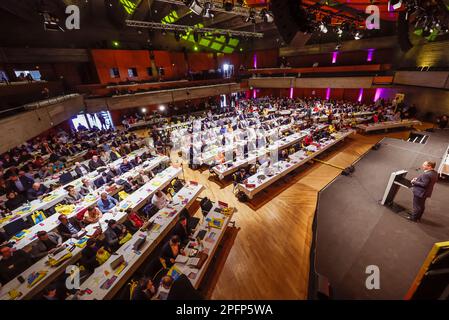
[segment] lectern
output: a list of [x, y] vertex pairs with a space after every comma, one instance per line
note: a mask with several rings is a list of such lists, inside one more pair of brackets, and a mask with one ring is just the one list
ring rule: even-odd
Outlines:
[[412, 187], [411, 181], [406, 178], [408, 172], [405, 170], [401, 170], [391, 173], [391, 174], [381, 202], [382, 205], [387, 206], [391, 206], [396, 195], [400, 187], [403, 187], [409, 189]]

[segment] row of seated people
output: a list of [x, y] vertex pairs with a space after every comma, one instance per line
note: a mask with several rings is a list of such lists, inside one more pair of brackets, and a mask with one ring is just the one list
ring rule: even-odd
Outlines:
[[[74, 237], [80, 232], [87, 223], [97, 223], [103, 214], [95, 207], [90, 207], [84, 216], [88, 220], [79, 221], [74, 217], [69, 219], [64, 215], [58, 216], [59, 224], [56, 232], [46, 232], [42, 231], [37, 234], [38, 238], [31, 256], [23, 250], [14, 250], [7, 246], [3, 246], [0, 251], [3, 257], [0, 263], [1, 279], [3, 284], [11, 280], [31, 265], [33, 254], [35, 259], [42, 257], [57, 250], [64, 240]], [[108, 227], [103, 233], [97, 233], [88, 240], [86, 246], [82, 251], [79, 263], [88, 275], [94, 272], [96, 268], [103, 263], [104, 256], [108, 257], [120, 247], [131, 235], [141, 228], [149, 217], [128, 209], [125, 221], [121, 223], [111, 219], [107, 221]], [[158, 265], [162, 266], [165, 271], [173, 264], [177, 254], [181, 252], [179, 245], [187, 243], [192, 233], [192, 225], [189, 221], [191, 217], [185, 208], [181, 213], [178, 221], [173, 231], [173, 237], [162, 248]], [[170, 299], [178, 289], [176, 289], [182, 281], [175, 280], [168, 276], [164, 276], [160, 282], [159, 290], [152, 289], [146, 292], [141, 279], [130, 296], [135, 300], [152, 299]], [[57, 285], [53, 284], [45, 288], [41, 295], [43, 299], [53, 300], [66, 299], [70, 292]], [[158, 211], [169, 204], [169, 197], [161, 191], [157, 191], [150, 202]], [[195, 293], [187, 277], [181, 287], [184, 293], [186, 285]], [[81, 292], [76, 292], [72, 297], [76, 298]], [[148, 280], [155, 279], [154, 274], [151, 279], [145, 276]], [[149, 283], [147, 289], [151, 289]]]
[[[269, 176], [272, 175], [272, 166], [275, 162], [272, 158], [271, 152], [267, 152], [267, 153], [260, 157], [258, 159], [255, 163], [249, 164], [245, 167], [241, 168], [238, 172], [234, 173], [232, 177], [234, 184], [246, 183], [247, 179], [258, 172], [263, 172], [264, 174]], [[297, 143], [289, 147], [278, 151], [277, 161], [289, 161], [289, 155], [293, 154], [323, 139], [327, 139], [331, 138], [329, 131], [324, 130], [308, 135], [299, 143]]]
[[[128, 299], [136, 301], [157, 300], [199, 300], [204, 298], [200, 292], [194, 288], [189, 280], [185, 275], [181, 275], [175, 279], [167, 273], [169, 266], [173, 264], [178, 254], [182, 253], [183, 239], [185, 244], [188, 238], [192, 234], [192, 230], [189, 225], [190, 215], [183, 210], [169, 240], [163, 245], [160, 251], [159, 257], [152, 259], [143, 265], [141, 275], [133, 276], [134, 279], [123, 289], [123, 295], [118, 297], [118, 299]], [[62, 281], [58, 283], [54, 283], [44, 288], [39, 298], [46, 300], [77, 300], [82, 295], [86, 294], [86, 292], [71, 290], [67, 290]], [[102, 242], [97, 239], [89, 239], [83, 253], [81, 260], [83, 264], [89, 266], [91, 272], [95, 272], [95, 268], [100, 265], [97, 258], [98, 254], [103, 255], [106, 250]], [[110, 221], [109, 233], [115, 238], [119, 234], [123, 234], [126, 227], [114, 221]], [[168, 266], [165, 261], [169, 262]]]
[[[72, 132], [68, 133], [62, 130], [55, 134], [51, 134], [45, 137], [37, 137], [19, 146], [14, 148], [0, 156], [0, 167], [7, 168], [14, 166], [19, 166], [33, 159], [33, 155], [45, 156], [44, 155], [50, 156], [54, 155], [59, 156], [68, 156], [73, 155], [97, 145], [103, 147], [103, 144], [110, 144], [117, 146], [137, 140], [135, 136], [124, 131], [103, 130], [103, 131]], [[37, 160], [35, 165], [39, 166], [39, 160]]]
[[[105, 167], [106, 170], [101, 173], [100, 177], [93, 181], [93, 185], [98, 188], [105, 184], [113, 183], [113, 179], [129, 171], [133, 168], [141, 164], [148, 159], [151, 159], [155, 156], [148, 150], [140, 156], [136, 156], [134, 159], [130, 160], [126, 157], [124, 157], [119, 167], [112, 164], [107, 165], [95, 155], [87, 165], [76, 162], [74, 170], [77, 176], [73, 176], [70, 172], [65, 174], [62, 181], [60, 180], [63, 184], [68, 183], [76, 178], [80, 178], [101, 167]], [[6, 188], [7, 201], [4, 204], [5, 207], [2, 211], [0, 205], [0, 212], [5, 215], [21, 206], [25, 202], [43, 198], [48, 193], [55, 189], [50, 188], [41, 183], [36, 181], [26, 173], [19, 175], [14, 174], [9, 179]], [[84, 189], [88, 189], [89, 185], [85, 186], [89, 179], [82, 179], [83, 186], [79, 192], [83, 193]], [[132, 184], [133, 181], [127, 181]]]
[[[66, 164], [67, 158], [56, 156], [56, 159], [49, 158], [48, 161], [44, 160], [41, 156], [36, 156], [34, 160], [30, 160], [21, 166], [12, 165], [6, 169], [0, 168], [0, 175], [3, 182], [7, 181], [10, 176], [22, 172], [35, 179], [44, 179], [52, 176], [62, 171], [71, 169]], [[95, 150], [91, 149], [88, 156], [89, 156], [90, 161], [87, 162], [87, 166], [91, 172], [96, 169], [101, 164], [106, 164], [114, 161], [131, 152], [140, 149], [136, 142], [134, 142], [128, 145], [124, 144], [119, 147], [110, 147], [108, 152], [102, 149]], [[52, 155], [56, 155], [54, 152]], [[98, 160], [102, 160], [99, 163]]]
[[[28, 168], [37, 170], [43, 165], [47, 163], [53, 163], [59, 160], [63, 162], [69, 157], [78, 154], [84, 150], [97, 151], [103, 150], [109, 152], [112, 146], [126, 146], [130, 148], [132, 143], [137, 142], [137, 137], [124, 131], [115, 131], [109, 130], [94, 132], [90, 131], [84, 132], [73, 132], [69, 133], [62, 131], [43, 138], [38, 137], [12, 149], [0, 156], [0, 173], [11, 167], [16, 167], [20, 169]], [[86, 160], [90, 158], [89, 151], [85, 156]]]
[[[39, 231], [36, 233], [37, 239], [32, 245], [18, 250], [13, 249], [13, 244], [7, 241], [2, 244], [0, 251], [2, 256], [0, 262], [0, 283], [4, 285], [16, 277], [37, 261], [42, 258], [60, 248], [63, 242], [70, 238], [77, 238], [87, 225], [98, 223], [105, 213], [113, 209], [119, 203], [116, 199], [104, 192], [96, 204], [88, 207], [86, 211], [70, 218], [63, 214], [58, 216], [59, 223], [55, 231], [48, 232], [44, 231]], [[108, 227], [103, 233], [99, 232], [93, 236], [87, 246], [82, 252], [81, 264], [91, 273], [99, 264], [92, 259], [92, 254], [91, 249], [105, 250], [110, 253], [116, 251], [124, 237], [128, 237], [142, 227], [143, 223], [158, 211], [168, 205], [170, 201], [170, 197], [174, 194], [173, 190], [169, 188], [170, 196], [159, 190], [153, 196], [149, 205], [144, 208], [140, 214], [130, 209], [127, 210], [127, 214], [124, 222], [120, 223], [112, 219], [108, 221]], [[76, 191], [71, 190], [71, 198]], [[75, 193], [75, 198], [79, 197]], [[100, 240], [100, 236], [105, 239]], [[97, 245], [101, 242], [101, 246]]]
[[[302, 139], [301, 143], [303, 147], [306, 147], [313, 143], [313, 141], [317, 141], [328, 138], [335, 132], [347, 128], [347, 126], [338, 123], [333, 125], [329, 125], [326, 129], [313, 131], [315, 132], [306, 136]], [[232, 161], [242, 158], [248, 158], [250, 149], [246, 143], [243, 147], [237, 148], [233, 151], [232, 156]], [[210, 166], [212, 167], [216, 165], [225, 163], [230, 160], [224, 152], [218, 152]], [[283, 149], [279, 151], [279, 159], [284, 158], [288, 150]], [[274, 142], [269, 138], [264, 138], [263, 145], [267, 146]], [[289, 135], [294, 131], [288, 130], [284, 135]], [[191, 148], [190, 158], [193, 162], [192, 152]], [[288, 149], [292, 151], [292, 148]], [[230, 162], [229, 165], [233, 165]]]
[[[12, 191], [18, 194], [22, 194], [27, 199], [29, 190], [33, 188], [33, 183], [41, 181], [51, 176], [56, 172], [64, 170], [65, 166], [64, 162], [59, 159], [53, 163], [44, 161], [41, 156], [37, 156], [35, 160], [29, 162], [24, 166], [20, 168], [13, 162], [4, 162], [0, 168], [0, 196], [8, 194]], [[77, 178], [106, 164], [125, 155], [139, 148], [134, 140], [129, 148], [124, 147], [120, 149], [113, 147], [110, 150], [108, 155], [104, 157], [99, 157], [94, 155], [87, 165], [81, 166], [80, 162], [76, 163], [75, 170], [77, 176], [73, 177], [68, 169], [66, 173], [60, 175], [60, 183], [64, 184], [75, 178]], [[11, 159], [9, 155], [5, 155], [3, 159]], [[99, 153], [106, 154], [105, 150], [100, 150]], [[143, 155], [142, 159], [151, 156]], [[30, 191], [31, 198], [34, 191]], [[49, 189], [54, 189], [58, 187], [55, 186]], [[3, 166], [7, 167], [5, 170]], [[23, 152], [28, 152], [24, 150]]]
[[[75, 205], [83, 201], [84, 197], [88, 195], [96, 192], [96, 190], [106, 184], [112, 185], [114, 182], [113, 178], [119, 178], [115, 180], [117, 184], [121, 184], [123, 190], [126, 194], [130, 194], [137, 190], [152, 179], [156, 173], [161, 172], [165, 166], [160, 165], [152, 170], [147, 170], [141, 169], [136, 176], [123, 179], [119, 177], [122, 173], [119, 168], [114, 172], [111, 170], [104, 172], [101, 177], [93, 181], [87, 178], [82, 179], [82, 185], [78, 190], [72, 185], [65, 186], [68, 195], [59, 203], [62, 204]], [[89, 213], [94, 213], [98, 211], [102, 213], [106, 212], [117, 204], [118, 201], [104, 192], [100, 196], [100, 198], [97, 203], [99, 210], [96, 210], [89, 208], [84, 216], [79, 217], [80, 221], [90, 223], [94, 222], [93, 220], [101, 218], [96, 215], [89, 216]], [[7, 206], [19, 206], [24, 200], [22, 195], [11, 192], [8, 196]], [[27, 228], [33, 225], [35, 223], [28, 218], [28, 221], [21, 224], [22, 228]], [[6, 234], [1, 233], [0, 243], [7, 240], [9, 238]], [[46, 216], [54, 214], [55, 210], [51, 208], [45, 211]]]

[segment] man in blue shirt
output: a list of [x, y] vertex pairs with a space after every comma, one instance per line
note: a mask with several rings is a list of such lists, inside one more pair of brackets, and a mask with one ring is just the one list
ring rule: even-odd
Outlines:
[[97, 203], [98, 208], [99, 208], [102, 213], [106, 213], [107, 212], [116, 206], [118, 202], [117, 200], [110, 196], [105, 192], [103, 192], [100, 199]]
[[20, 177], [16, 174], [15, 174], [10, 177], [8, 182], [7, 185], [8, 190], [12, 190], [18, 193], [26, 195], [27, 190], [29, 190], [32, 186], [34, 182], [34, 180], [29, 178], [25, 176], [20, 176]]
[[35, 182], [32, 186], [32, 188], [27, 191], [27, 199], [30, 201], [32, 201], [36, 199], [41, 197], [46, 194], [49, 190], [46, 186], [38, 182]]
[[122, 164], [120, 166], [120, 171], [123, 173], [125, 173], [129, 171], [133, 168], [133, 166], [126, 157], [125, 159], [124, 157]]

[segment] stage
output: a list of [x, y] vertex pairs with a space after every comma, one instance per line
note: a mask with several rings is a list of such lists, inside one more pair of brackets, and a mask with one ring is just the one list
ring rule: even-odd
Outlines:
[[[449, 182], [440, 180], [435, 186], [432, 197], [426, 201], [426, 210], [420, 223], [414, 223], [380, 204], [388, 180], [392, 172], [404, 169], [408, 171], [407, 178], [411, 179], [423, 172], [418, 169], [425, 160], [435, 161], [438, 167], [449, 143], [449, 131], [437, 131], [432, 133], [420, 132], [429, 135], [425, 145], [392, 138], [383, 138], [379, 150], [371, 150], [355, 164], [355, 172], [350, 176], [339, 176], [320, 192], [314, 226], [314, 246], [312, 254], [311, 276], [314, 272], [329, 278], [333, 299], [402, 299], [410, 287], [432, 245], [436, 242], [449, 240]], [[369, 290], [364, 286], [368, 275], [365, 268], [374, 264], [380, 268], [380, 289]], [[400, 188], [395, 200], [397, 204], [411, 211], [412, 207], [412, 190]]]

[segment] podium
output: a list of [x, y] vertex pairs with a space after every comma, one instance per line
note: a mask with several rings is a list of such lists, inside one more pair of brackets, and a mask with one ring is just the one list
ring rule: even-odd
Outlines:
[[391, 173], [391, 174], [382, 199], [381, 204], [385, 206], [391, 206], [398, 191], [400, 187], [411, 189], [412, 185], [411, 181], [406, 178], [408, 172], [405, 170], [402, 170]]

